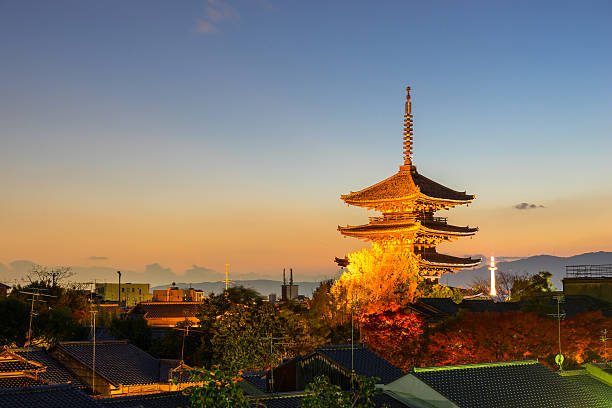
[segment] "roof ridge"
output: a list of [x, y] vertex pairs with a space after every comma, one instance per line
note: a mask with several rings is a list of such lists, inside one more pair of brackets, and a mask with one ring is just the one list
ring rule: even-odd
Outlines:
[[36, 386], [28, 387], [1, 388], [0, 389], [0, 394], [17, 393], [29, 393], [42, 391], [47, 390], [50, 388], [62, 389], [77, 388], [71, 383], [62, 383], [60, 384], [52, 384]]
[[519, 360], [503, 362], [475, 363], [471, 364], [453, 365], [442, 366], [422, 367], [413, 367], [412, 372], [422, 372], [439, 371], [454, 370], [476, 368], [502, 367], [505, 366], [516, 366], [523, 365], [538, 364], [540, 360], [536, 359], [531, 359], [529, 360]]

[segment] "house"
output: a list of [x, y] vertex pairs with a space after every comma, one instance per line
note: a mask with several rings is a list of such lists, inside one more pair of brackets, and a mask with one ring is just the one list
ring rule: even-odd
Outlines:
[[187, 320], [195, 325], [199, 324], [199, 320], [197, 319], [198, 307], [202, 302], [140, 302], [127, 313], [133, 315], [140, 315], [146, 320], [148, 325], [154, 327], [174, 327], [179, 323]]
[[586, 363], [581, 370], [574, 370], [559, 372], [559, 374], [565, 377], [565, 378], [584, 390], [591, 395], [599, 396], [603, 400], [612, 403], [612, 370], [607, 366], [598, 366], [594, 364]]
[[102, 406], [95, 400], [71, 384], [59, 384], [57, 385], [46, 385], [31, 387], [0, 389], [0, 407], [5, 408], [67, 408], [71, 407], [88, 408], [102, 408]]
[[555, 407], [574, 408], [601, 408], [610, 406], [610, 402], [592, 394], [567, 378], [558, 374], [535, 360], [434, 367], [414, 368], [407, 374], [382, 387], [387, 393], [410, 406], [422, 408], [488, 408], [492, 407], [501, 408], [532, 407], [551, 408]]
[[88, 341], [68, 342], [60, 342], [52, 351], [53, 356], [91, 388], [95, 388], [95, 393], [105, 397], [155, 393], [183, 389], [191, 384], [186, 382], [173, 385], [172, 380], [186, 367], [177, 360], [169, 360], [157, 359], [135, 346], [125, 341], [107, 341], [97, 342], [95, 346], [95, 365], [93, 360], [94, 350], [93, 343]]
[[268, 384], [267, 391], [282, 392], [304, 390], [305, 386], [319, 376], [324, 375], [328, 377], [331, 383], [339, 386], [345, 390], [351, 389], [351, 368], [354, 369], [355, 374], [367, 377], [378, 377], [380, 384], [386, 384], [404, 375], [403, 371], [369, 350], [362, 344], [355, 344], [353, 347], [349, 345], [331, 345], [318, 347], [314, 352], [302, 357], [297, 357], [287, 361], [275, 368], [267, 376]]
[[95, 294], [103, 301], [119, 302], [124, 306], [130, 307], [135, 305], [140, 302], [152, 300], [152, 296], [150, 292], [150, 284], [146, 283], [121, 283], [121, 286], [117, 283], [95, 283]]
[[[7, 350], [0, 354], [0, 359], [9, 356], [22, 359], [31, 365], [38, 365], [41, 369], [37, 372], [36, 379], [40, 385], [71, 384], [82, 391], [89, 387], [81, 379], [64, 366], [42, 347], [26, 347], [24, 348], [16, 348]], [[30, 386], [25, 383], [18, 386]]]

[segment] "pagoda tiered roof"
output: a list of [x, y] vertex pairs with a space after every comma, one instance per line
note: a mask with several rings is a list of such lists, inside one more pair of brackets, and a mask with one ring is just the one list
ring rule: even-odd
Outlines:
[[467, 258], [451, 256], [452, 255], [441, 254], [434, 251], [425, 251], [421, 253], [420, 252], [421, 258], [420, 262], [425, 265], [444, 268], [465, 268], [474, 267], [478, 265], [481, 260], [468, 257]]
[[459, 204], [465, 204], [471, 202], [475, 196], [467, 194], [463, 192], [456, 191], [434, 181], [418, 173], [414, 166], [401, 166], [402, 168], [407, 167], [411, 169], [400, 169], [400, 171], [392, 176], [378, 183], [364, 189], [341, 196], [341, 199], [348, 204], [353, 205], [370, 208], [376, 208], [386, 202], [391, 202], [428, 201], [442, 201], [447, 203], [447, 207]]

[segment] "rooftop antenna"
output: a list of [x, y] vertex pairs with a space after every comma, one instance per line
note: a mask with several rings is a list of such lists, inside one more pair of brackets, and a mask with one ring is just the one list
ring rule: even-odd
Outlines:
[[498, 269], [495, 262], [495, 257], [491, 256], [490, 261], [490, 265], [488, 269], [490, 270], [490, 280], [491, 278], [490, 287], [490, 296], [494, 297], [497, 296], [496, 289], [495, 271]]
[[555, 361], [559, 366], [559, 371], [563, 371], [562, 365], [564, 361], [564, 356], [562, 355], [561, 340], [561, 320], [565, 319], [566, 314], [560, 312], [560, 305], [564, 300], [564, 296], [560, 294], [553, 297], [557, 303], [557, 314], [548, 314], [551, 316], [557, 318], [558, 322], [558, 337], [559, 353], [555, 357]]
[[32, 342], [32, 326], [33, 316], [37, 314], [34, 310], [34, 302], [47, 302], [39, 297], [43, 296], [51, 298], [55, 298], [56, 296], [44, 294], [40, 293], [41, 288], [34, 288], [35, 292], [31, 292], [21, 291], [19, 293], [32, 295], [31, 304], [31, 308], [29, 318], [29, 326], [26, 338], [26, 342], [24, 346], [30, 346]]

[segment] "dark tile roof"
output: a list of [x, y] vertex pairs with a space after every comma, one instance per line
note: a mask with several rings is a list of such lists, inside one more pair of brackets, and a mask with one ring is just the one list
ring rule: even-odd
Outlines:
[[0, 373], [18, 372], [27, 371], [32, 371], [39, 370], [41, 367], [30, 363], [26, 361], [16, 360], [6, 360], [4, 361], [0, 360]]
[[445, 232], [450, 233], [454, 233], [472, 235], [479, 230], [475, 227], [464, 226], [466, 227], [452, 225], [444, 223], [428, 221], [426, 220], [421, 222], [421, 225], [426, 228], [432, 230]]
[[267, 390], [267, 381], [266, 377], [269, 371], [257, 371], [255, 372], [244, 372], [241, 377], [247, 382], [252, 385], [259, 390], [265, 393]]
[[168, 392], [152, 394], [131, 396], [120, 397], [100, 399], [98, 401], [103, 407], [110, 408], [187, 408], [191, 407], [189, 397], [183, 394], [182, 391], [177, 391], [173, 392]]
[[33, 386], [46, 385], [48, 384], [40, 379], [35, 379], [29, 376], [18, 376], [14, 377], [0, 377], [0, 388], [7, 388], [30, 387]]
[[[386, 384], [404, 375], [403, 371], [369, 350], [361, 344], [356, 344], [354, 350], [354, 367], [356, 374], [367, 377], [379, 377], [381, 383]], [[321, 354], [344, 368], [350, 372], [351, 368], [351, 345], [330, 345], [328, 346], [321, 346], [316, 349], [316, 352]]]
[[72, 385], [65, 384], [59, 385], [50, 385], [35, 387], [4, 389], [0, 390], [0, 408], [70, 408], [74, 407], [83, 408], [101, 408], [101, 406], [93, 399]]
[[[167, 365], [144, 351], [126, 341], [107, 341], [96, 343], [96, 372], [114, 385], [122, 384], [126, 385], [145, 384], [164, 382], [168, 375], [163, 371], [168, 369]], [[88, 367], [92, 368], [92, 355], [93, 347], [91, 342], [61, 342], [56, 346], [58, 351], [69, 355]]]
[[414, 183], [421, 189], [421, 193], [429, 197], [443, 199], [458, 201], [469, 201], [474, 199], [475, 195], [469, 195], [464, 192], [455, 191], [428, 178], [420, 174], [415, 169], [411, 173]]
[[45, 367], [45, 371], [38, 374], [38, 378], [42, 379], [48, 384], [54, 384], [73, 383], [77, 388], [84, 389], [87, 387], [85, 383], [80, 380], [78, 376], [74, 375], [71, 371], [56, 360], [43, 348], [39, 347], [30, 347], [28, 348], [11, 349], [10, 351], [28, 360], [36, 362], [43, 365]]
[[450, 317], [455, 316], [459, 308], [458, 304], [454, 303], [450, 298], [422, 298], [415, 302], [407, 305], [407, 308], [415, 312], [429, 323], [436, 323]]
[[445, 266], [447, 265], [451, 266], [455, 265], [468, 266], [475, 266], [479, 264], [481, 260], [479, 259], [457, 257], [449, 255], [439, 253], [431, 251], [426, 251], [421, 253], [421, 262], [428, 264]]
[[145, 318], [171, 318], [192, 317], [196, 316], [200, 302], [141, 302], [129, 311], [129, 313], [145, 315]]
[[474, 196], [466, 194], [465, 192], [458, 192], [433, 181], [419, 174], [416, 170], [410, 171], [400, 171], [392, 176], [378, 183], [364, 189], [340, 196], [347, 204], [362, 205], [380, 200], [389, 200], [406, 198], [412, 196], [417, 191], [415, 187], [419, 188], [421, 194], [431, 198], [446, 200], [465, 202], [473, 200]]
[[516, 311], [520, 310], [524, 303], [518, 302], [496, 302], [492, 300], [488, 299], [486, 300], [466, 300], [462, 301], [459, 305], [459, 309], [464, 309], [474, 313], [490, 312], [494, 312], [501, 313], [511, 311]]
[[518, 407], [561, 408], [597, 408], [609, 407], [609, 404], [602, 404], [600, 400], [546, 367], [535, 360], [529, 361], [422, 368], [414, 368], [410, 373], [462, 408], [514, 408]]
[[599, 397], [602, 402], [608, 402], [612, 403], [612, 386], [609, 385], [592, 377], [586, 373], [586, 370], [581, 373], [576, 375], [571, 375], [565, 376], [565, 378], [589, 394], [593, 396]]

